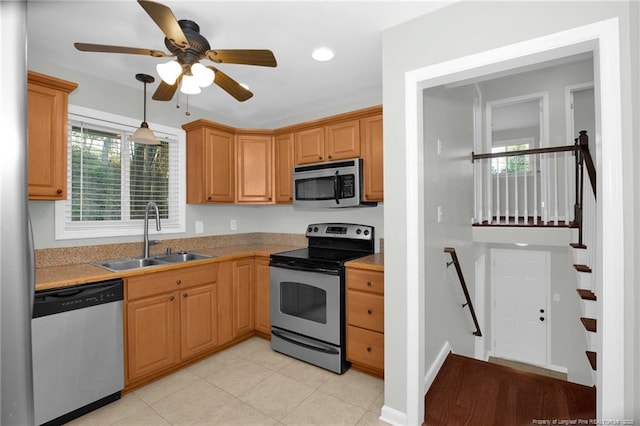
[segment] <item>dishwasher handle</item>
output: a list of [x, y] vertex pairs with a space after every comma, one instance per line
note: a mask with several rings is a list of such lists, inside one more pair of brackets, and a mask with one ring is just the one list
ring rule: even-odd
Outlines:
[[33, 313], [33, 318], [36, 318], [59, 313], [123, 300], [123, 279], [112, 280], [80, 285], [76, 286], [39, 291], [35, 293]]

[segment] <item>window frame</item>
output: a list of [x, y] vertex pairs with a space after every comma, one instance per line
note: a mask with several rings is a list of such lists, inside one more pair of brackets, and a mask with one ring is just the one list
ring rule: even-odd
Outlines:
[[[55, 231], [55, 240], [84, 239], [143, 235], [143, 219], [137, 219], [122, 221], [98, 221], [75, 223], [71, 227], [67, 222], [66, 209], [72, 195], [70, 180], [71, 176], [67, 172], [68, 191], [66, 200], [55, 201], [54, 213]], [[161, 231], [156, 231], [155, 226], [151, 227], [149, 233], [160, 234], [174, 234], [186, 232], [186, 135], [183, 129], [174, 128], [149, 122], [149, 127], [159, 139], [169, 138], [177, 142], [177, 205], [178, 219], [176, 223], [166, 225], [161, 222], [162, 227]], [[106, 127], [113, 124], [113, 129], [125, 132], [132, 133], [140, 126], [140, 120], [75, 105], [68, 105], [68, 117], [70, 121], [83, 121], [97, 126]], [[69, 152], [70, 139], [67, 139], [67, 157]]]

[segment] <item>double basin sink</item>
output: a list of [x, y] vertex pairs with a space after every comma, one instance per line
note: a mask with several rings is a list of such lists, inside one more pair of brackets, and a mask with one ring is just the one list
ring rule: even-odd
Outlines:
[[160, 255], [151, 257], [131, 258], [105, 261], [93, 263], [98, 266], [113, 272], [117, 272], [143, 268], [154, 266], [176, 264], [198, 260], [212, 258], [213, 256], [190, 252], [181, 252], [172, 254]]

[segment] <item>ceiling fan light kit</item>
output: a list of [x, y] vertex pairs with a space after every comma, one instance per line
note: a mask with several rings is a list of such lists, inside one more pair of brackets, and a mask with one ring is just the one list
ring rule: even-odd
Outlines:
[[271, 50], [244, 49], [212, 50], [207, 39], [201, 35], [199, 25], [189, 20], [177, 20], [170, 8], [154, 1], [138, 0], [140, 5], [152, 19], [165, 35], [164, 44], [171, 53], [166, 53], [158, 50], [85, 43], [73, 43], [77, 50], [88, 52], [96, 52], [146, 55], [158, 58], [163, 57], [173, 57], [177, 59], [157, 65], [156, 69], [162, 80], [151, 98], [160, 101], [171, 101], [180, 84], [180, 92], [187, 94], [196, 94], [201, 92], [200, 88], [204, 88], [214, 83], [240, 102], [250, 99], [253, 95], [248, 89], [215, 67], [202, 65], [199, 60], [207, 59], [217, 64], [238, 64], [268, 67], [277, 67], [277, 62]]
[[143, 121], [138, 129], [128, 139], [133, 142], [146, 145], [160, 145], [161, 143], [149, 128], [146, 119], [146, 87], [147, 83], [152, 83], [156, 80], [152, 76], [145, 74], [136, 74], [136, 79], [144, 83], [144, 95], [143, 102], [144, 106], [143, 115]]

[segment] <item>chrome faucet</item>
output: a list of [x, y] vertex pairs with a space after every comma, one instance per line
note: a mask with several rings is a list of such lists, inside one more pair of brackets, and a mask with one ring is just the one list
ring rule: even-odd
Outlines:
[[[143, 239], [144, 247], [144, 254], [143, 252], [144, 258], [149, 257], [149, 244], [150, 244], [148, 236], [148, 231], [149, 211], [150, 207], [153, 207], [155, 211], [156, 223], [156, 227], [157, 231], [161, 230], [160, 220], [158, 207], [156, 203], [152, 201], [149, 201], [145, 208], [144, 225], [144, 241]], [[157, 240], [151, 243], [156, 245]]]

